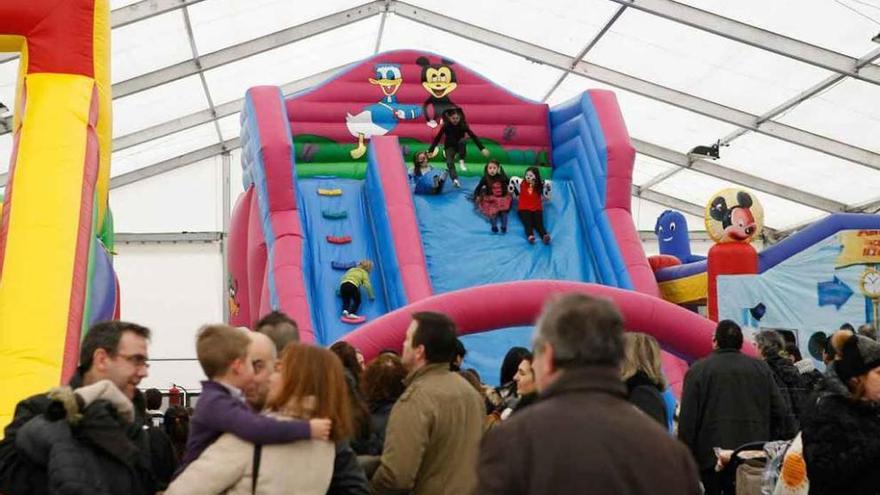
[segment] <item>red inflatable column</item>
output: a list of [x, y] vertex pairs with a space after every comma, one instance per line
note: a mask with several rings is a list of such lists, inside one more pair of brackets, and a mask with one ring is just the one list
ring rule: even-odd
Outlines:
[[709, 250], [707, 263], [708, 287], [708, 293], [707, 297], [709, 318], [714, 321], [718, 321], [717, 277], [721, 275], [758, 274], [758, 253], [749, 243], [728, 242], [716, 244]]

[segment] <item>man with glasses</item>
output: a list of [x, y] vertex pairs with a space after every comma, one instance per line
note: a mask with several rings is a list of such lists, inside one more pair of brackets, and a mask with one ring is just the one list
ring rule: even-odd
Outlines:
[[149, 329], [136, 324], [118, 321], [99, 322], [91, 327], [80, 345], [80, 365], [69, 383], [69, 389], [57, 389], [25, 399], [17, 405], [12, 423], [6, 427], [4, 439], [0, 443], [0, 493], [8, 495], [20, 493], [45, 493], [49, 487], [64, 483], [93, 488], [97, 494], [100, 486], [110, 490], [124, 486], [131, 493], [153, 493], [164, 489], [169, 480], [156, 480], [153, 474], [150, 446], [144, 431], [143, 396], [137, 388], [140, 382], [148, 373], [148, 351]]

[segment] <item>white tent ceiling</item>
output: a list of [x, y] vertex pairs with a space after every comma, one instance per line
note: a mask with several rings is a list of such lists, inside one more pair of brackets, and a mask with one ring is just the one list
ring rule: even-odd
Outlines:
[[[614, 89], [638, 151], [633, 192], [641, 206], [646, 202], [697, 213], [714, 190], [736, 184], [756, 190], [765, 208], [767, 225], [778, 231], [789, 230], [834, 211], [880, 208], [880, 74], [880, 46], [870, 40], [880, 32], [880, 0], [689, 0], [681, 4], [668, 0], [481, 0], [409, 0], [292, 2], [288, 0], [113, 0], [112, 70], [115, 95], [113, 173], [115, 187], [193, 164], [237, 147], [239, 101], [248, 87], [259, 84], [283, 85], [288, 93], [319, 82], [339, 68], [380, 51], [408, 48], [430, 50], [457, 60], [521, 95], [555, 105], [590, 87]], [[18, 60], [6, 56], [0, 64], [0, 101], [11, 105]], [[686, 153], [695, 146], [720, 141], [728, 143], [717, 162], [689, 160]], [[0, 179], [5, 177], [12, 141], [8, 132], [0, 134]]]

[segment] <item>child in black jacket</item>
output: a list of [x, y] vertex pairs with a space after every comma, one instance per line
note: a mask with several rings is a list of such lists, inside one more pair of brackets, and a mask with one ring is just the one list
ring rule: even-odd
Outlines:
[[444, 111], [443, 124], [428, 150], [429, 156], [434, 157], [437, 153], [437, 146], [440, 140], [445, 137], [444, 146], [447, 168], [455, 186], [460, 188], [460, 182], [454, 165], [456, 155], [459, 155], [461, 171], [466, 171], [464, 160], [466, 156], [466, 135], [469, 135], [485, 157], [489, 157], [489, 152], [469, 127], [460, 108], [455, 107]]

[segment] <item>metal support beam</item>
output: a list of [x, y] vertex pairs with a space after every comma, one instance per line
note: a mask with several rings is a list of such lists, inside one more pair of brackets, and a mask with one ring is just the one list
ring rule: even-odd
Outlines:
[[231, 152], [225, 151], [221, 156], [221, 193], [222, 223], [223, 235], [220, 246], [221, 254], [221, 267], [223, 279], [223, 290], [220, 291], [221, 302], [221, 306], [224, 310], [223, 318], [225, 323], [228, 323], [230, 313], [229, 300], [226, 287], [230, 280], [229, 270], [227, 261], [228, 245], [228, 234], [230, 230], [231, 202], [231, 186], [230, 182], [231, 168]]
[[114, 239], [117, 244], [167, 244], [190, 243], [210, 243], [221, 242], [225, 237], [223, 232], [209, 232], [176, 232], [154, 233], [116, 233]]
[[[776, 117], [824, 91], [825, 91], [844, 80], [847, 76], [839, 75], [832, 75], [819, 83], [807, 89], [788, 100], [761, 115], [755, 123], [757, 125]], [[879, 47], [857, 60], [856, 67], [860, 68], [868, 65], [880, 58], [880, 49]], [[747, 133], [747, 129], [738, 129], [721, 139], [722, 143], [727, 144]]]
[[761, 133], [869, 167], [880, 170], [880, 154], [770, 120], [756, 126], [758, 116], [682, 92], [584, 61], [575, 61], [572, 57], [508, 36], [396, 0], [392, 8], [394, 13], [405, 18], [523, 57], [531, 61], [548, 65], [564, 70], [712, 118]]
[[336, 13], [210, 53], [202, 55], [198, 64], [195, 60], [189, 60], [114, 84], [112, 90], [114, 98], [119, 98], [196, 74], [201, 70], [207, 71], [237, 61], [360, 21], [381, 13], [385, 4], [384, 0], [376, 0], [357, 7]]
[[226, 151], [235, 149], [240, 146], [239, 138], [237, 137], [196, 150], [174, 158], [167, 160], [111, 178], [110, 185], [112, 189], [131, 184], [135, 182], [183, 167], [218, 155]]
[[676, 22], [783, 56], [822, 68], [843, 75], [880, 85], [880, 67], [867, 65], [859, 67], [855, 58], [731, 19], [687, 5], [670, 0], [611, 0], [617, 3], [624, 5]]
[[385, 26], [386, 21], [392, 0], [384, 0], [384, 9], [381, 15], [380, 25], [378, 31], [377, 37], [373, 53], [374, 55], [379, 53], [380, 48]]
[[199, 69], [198, 72], [200, 82], [208, 104], [208, 110], [211, 114], [215, 130], [219, 141], [223, 141], [224, 137], [220, 129], [215, 105], [205, 75], [201, 62], [194, 36], [188, 9], [184, 7], [183, 11], [184, 22], [188, 40], [190, 45], [193, 61]]
[[[626, 10], [627, 6], [623, 5], [612, 15], [602, 28], [574, 58], [574, 61], [569, 69], [570, 70], [574, 68], [576, 62], [581, 61], [587, 54], [601, 39]], [[559, 77], [547, 92], [541, 100], [545, 103], [552, 94], [562, 83], [571, 72], [567, 71], [562, 73]]]
[[[113, 143], [113, 151], [118, 151], [197, 126], [211, 122], [215, 116], [209, 108], [195, 113], [149, 127], [129, 134], [114, 138]], [[286, 95], [310, 88], [322, 82], [346, 66], [340, 66], [288, 83], [281, 87], [282, 92]], [[216, 118], [220, 119], [240, 112], [244, 103], [244, 97], [215, 107]]]
[[690, 169], [712, 177], [736, 183], [746, 187], [784, 198], [800, 204], [828, 212], [846, 211], [845, 204], [742, 172], [728, 166], [723, 166], [711, 161], [699, 159], [693, 160], [686, 155], [651, 143], [632, 138], [633, 145], [639, 153], [677, 166], [678, 168], [660, 175], [648, 182], [641, 185], [641, 189], [649, 189], [658, 183], [672, 175], [671, 173], [686, 169]]
[[[111, 27], [116, 28], [124, 26], [160, 15], [200, 2], [204, 0], [142, 0], [142, 1], [116, 9], [111, 12]], [[19, 55], [6, 55], [0, 56], [0, 63], [12, 60], [17, 59]]]

